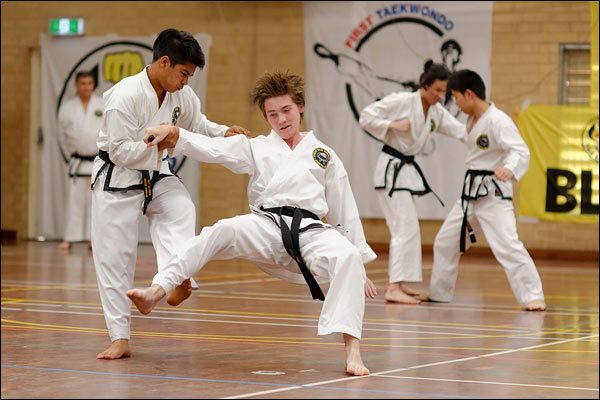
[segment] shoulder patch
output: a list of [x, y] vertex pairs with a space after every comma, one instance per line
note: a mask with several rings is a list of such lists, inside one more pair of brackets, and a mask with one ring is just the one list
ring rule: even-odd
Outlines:
[[312, 155], [314, 160], [321, 168], [325, 169], [330, 161], [331, 157], [328, 151], [323, 148], [319, 147], [313, 151]]
[[477, 146], [481, 149], [484, 150], [488, 149], [490, 142], [489, 144], [489, 139], [487, 134], [482, 134], [477, 137], [476, 142]]

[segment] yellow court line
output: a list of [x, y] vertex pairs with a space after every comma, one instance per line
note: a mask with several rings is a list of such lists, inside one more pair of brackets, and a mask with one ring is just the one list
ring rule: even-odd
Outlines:
[[[186, 334], [183, 333], [179, 334], [168, 332], [144, 332], [132, 331], [130, 336], [143, 337], [151, 337], [177, 339], [233, 341], [238, 342], [268, 343], [277, 344], [304, 344], [334, 346], [342, 346], [342, 343], [326, 342], [303, 341], [311, 338], [301, 338], [297, 340], [274, 340], [262, 339], [262, 337], [218, 335]], [[427, 346], [380, 344], [360, 343], [364, 347], [372, 347], [414, 349], [447, 350], [491, 351], [508, 351], [513, 349], [484, 347], [461, 347], [439, 346]], [[3, 325], [2, 329], [23, 329], [49, 331], [76, 332], [83, 333], [104, 333], [107, 331], [94, 328], [81, 328], [71, 329], [67, 327], [63, 328], [57, 328], [38, 326], [9, 326]], [[550, 353], [590, 353], [597, 354], [599, 351], [575, 350], [559, 350], [537, 349], [522, 350], [527, 352]]]
[[[506, 325], [466, 324], [467, 323], [434, 322], [415, 320], [407, 320], [388, 318], [383, 319], [379, 318], [364, 318], [364, 322], [375, 323], [379, 322], [400, 324], [403, 323], [413, 323], [426, 326], [443, 327], [462, 327], [483, 328], [494, 329], [492, 328], [511, 329], [528, 329], [525, 327]], [[285, 317], [299, 318], [307, 320], [318, 320], [320, 315], [300, 314], [290, 314], [261, 312], [214, 310], [191, 308], [178, 307], [177, 309], [181, 311], [201, 312], [211, 314], [241, 315], [248, 316]], [[57, 304], [70, 305], [92, 305], [100, 307], [100, 303], [57, 301], [31, 299], [7, 298], [2, 297], [2, 301], [9, 300], [19, 300], [24, 302]], [[567, 329], [553, 328], [540, 328], [539, 332], [548, 332], [552, 333], [561, 332], [565, 333], [576, 332], [586, 333], [576, 328]], [[156, 307], [155, 310], [172, 311], [173, 307]], [[247, 297], [241, 297], [229, 296], [235, 299], [244, 299]], [[209, 297], [221, 297], [219, 296], [212, 296], [206, 295]], [[587, 333], [596, 333], [593, 330]]]

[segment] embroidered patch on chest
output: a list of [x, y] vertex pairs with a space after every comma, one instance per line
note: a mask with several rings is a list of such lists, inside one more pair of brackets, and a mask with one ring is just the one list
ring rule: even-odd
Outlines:
[[480, 134], [476, 140], [476, 143], [479, 148], [483, 150], [485, 150], [489, 148], [489, 143], [490, 145], [489, 139], [487, 134]]
[[430, 133], [433, 133], [436, 127], [435, 121], [432, 118], [430, 121]]
[[327, 150], [324, 149], [320, 147], [314, 150], [312, 154], [313, 158], [318, 165], [322, 168], [325, 169], [330, 161], [331, 157]]
[[180, 108], [181, 107], [177, 106], [173, 109], [172, 116], [171, 124], [173, 125], [177, 125], [176, 124], [180, 115]]
[[102, 110], [98, 109], [94, 111], [94, 115], [97, 117], [101, 117], [103, 114]]

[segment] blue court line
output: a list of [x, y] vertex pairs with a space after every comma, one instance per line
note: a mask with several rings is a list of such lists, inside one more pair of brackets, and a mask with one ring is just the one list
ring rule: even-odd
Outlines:
[[437, 398], [457, 398], [472, 399], [491, 398], [486, 396], [469, 396], [447, 395], [436, 393], [406, 392], [370, 389], [358, 389], [327, 386], [305, 386], [301, 384], [293, 384], [251, 381], [229, 380], [187, 377], [169, 376], [142, 374], [120, 373], [94, 371], [78, 370], [56, 368], [23, 366], [2, 364], [0, 368], [24, 369], [51, 372], [68, 372], [95, 375], [141, 378], [169, 380], [184, 381], [191, 381], [234, 384], [233, 383], [248, 385], [256, 385], [282, 387], [297, 387], [305, 389], [318, 390], [325, 389], [352, 392], [363, 392], [415, 396], [427, 396]]

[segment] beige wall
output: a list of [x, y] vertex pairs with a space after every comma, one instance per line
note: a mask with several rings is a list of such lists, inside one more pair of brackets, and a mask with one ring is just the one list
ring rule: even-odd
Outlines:
[[[117, 32], [122, 35], [144, 35], [157, 32], [167, 27], [174, 27], [192, 32], [206, 32], [212, 36], [208, 81], [206, 115], [218, 123], [243, 125], [260, 134], [268, 129], [263, 117], [248, 101], [248, 93], [255, 79], [265, 71], [279, 69], [304, 74], [303, 6], [301, 2], [155, 2], [151, 3], [137, 2], [2, 2], [2, 170], [2, 229], [17, 230], [19, 238], [27, 235], [29, 147], [29, 100], [30, 51], [38, 45], [39, 33], [47, 30], [48, 18], [60, 16], [83, 16], [86, 20], [86, 34], [91, 36]], [[557, 98], [558, 42], [589, 42], [589, 5], [585, 2], [530, 3], [498, 2], [494, 6], [494, 16], [492, 52], [492, 96], [498, 106], [513, 115], [525, 98], [529, 97], [536, 103], [555, 104]], [[218, 219], [247, 211], [245, 188], [247, 178], [230, 173], [220, 166], [202, 165], [200, 218], [203, 224], [212, 224]], [[545, 249], [598, 250], [598, 226], [550, 223], [531, 225], [519, 224], [519, 232], [527, 247]], [[368, 241], [385, 243], [390, 239], [384, 220], [364, 220]], [[436, 221], [422, 221], [423, 244], [431, 244], [440, 224]]]

